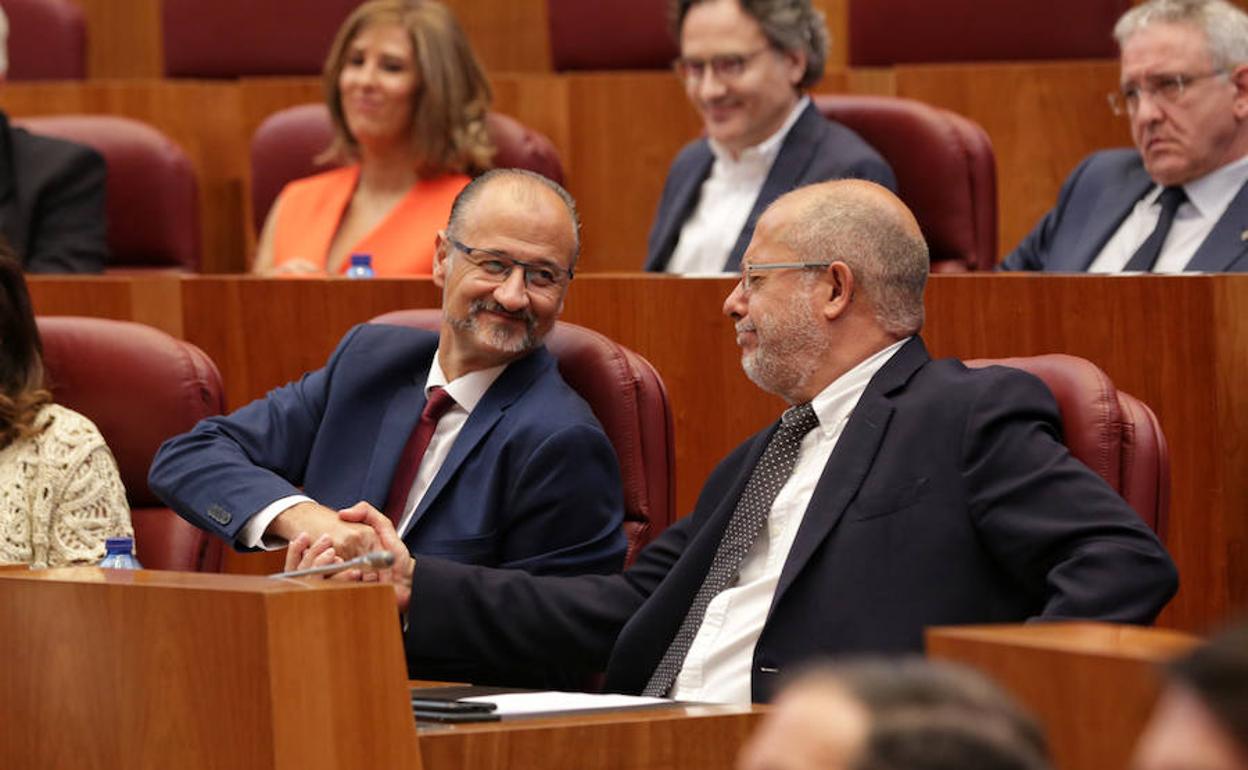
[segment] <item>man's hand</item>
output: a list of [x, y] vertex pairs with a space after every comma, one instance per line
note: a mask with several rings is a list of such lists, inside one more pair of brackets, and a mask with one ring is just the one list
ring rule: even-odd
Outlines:
[[[371, 527], [365, 524], [339, 518], [339, 514], [333, 510], [313, 502], [303, 502], [290, 507], [277, 516], [267, 528], [266, 533], [286, 540], [293, 545], [299, 534], [307, 534], [309, 543], [314, 543], [323, 536], [327, 536], [336, 556], [346, 560], [384, 547], [380, 542], [377, 532]], [[358, 504], [346, 510], [353, 510], [362, 504]], [[288, 562], [292, 550], [288, 548]], [[378, 514], [389, 525], [388, 519]]]
[[343, 523], [357, 526], [364, 525], [374, 532], [382, 548], [394, 555], [394, 564], [388, 569], [377, 572], [381, 582], [393, 585], [399, 610], [406, 613], [410, 599], [411, 583], [415, 562], [406, 546], [398, 536], [390, 519], [366, 502], [360, 502], [337, 513]]

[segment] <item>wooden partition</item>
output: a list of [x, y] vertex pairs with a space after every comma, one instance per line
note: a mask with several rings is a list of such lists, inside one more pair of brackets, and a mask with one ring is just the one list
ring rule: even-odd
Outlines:
[[[1103, 367], [1119, 388], [1144, 400], [1156, 411], [1169, 443], [1172, 467], [1172, 502], [1167, 544], [1180, 568], [1182, 588], [1161, 621], [1175, 628], [1203, 631], [1224, 620], [1233, 609], [1248, 610], [1248, 560], [1242, 558], [1248, 537], [1248, 445], [1242, 439], [1248, 430], [1248, 276], [1055, 276], [1021, 275], [933, 275], [928, 286], [925, 338], [933, 355], [978, 358], [1065, 352], [1084, 357]], [[436, 307], [438, 290], [423, 280], [269, 280], [240, 277], [151, 279], [33, 277], [30, 285], [40, 314], [88, 314], [137, 319], [160, 326], [203, 347], [221, 366], [231, 408], [321, 365], [349, 326], [400, 307]], [[677, 511], [689, 511], [709, 470], [741, 440], [777, 417], [783, 404], [752, 386], [741, 372], [730, 323], [720, 309], [735, 279], [699, 279], [641, 275], [577, 275], [563, 318], [596, 329], [644, 355], [657, 367], [669, 390], [675, 420]]]
[[928, 629], [926, 639], [928, 657], [961, 663], [982, 671], [1014, 695], [1044, 726], [1056, 766], [1062, 770], [1101, 770], [1128, 767], [1133, 748], [1144, 727], [1160, 688], [1158, 665], [1193, 648], [1198, 638], [1173, 631], [1094, 623], [948, 627]]
[[8, 768], [235, 768], [239, 770], [298, 770], [361, 767], [421, 768], [416, 732], [409, 710], [402, 647], [395, 625], [393, 592], [386, 586], [317, 585], [246, 577], [146, 571], [134, 572], [85, 568], [0, 572], [0, 655], [9, 663], [0, 668], [0, 766]]
[[392, 591], [387, 586], [270, 580], [241, 576], [77, 568], [33, 571], [18, 567], [0, 567], [0, 654], [9, 663], [0, 670], [0, 767], [31, 770], [89, 767], [99, 770], [228, 768], [232, 770], [303, 770], [380, 767], [396, 770], [593, 770], [718, 770], [729, 766], [764, 708], [723, 706], [679, 706], [528, 718], [476, 725], [416, 724], [412, 717]]

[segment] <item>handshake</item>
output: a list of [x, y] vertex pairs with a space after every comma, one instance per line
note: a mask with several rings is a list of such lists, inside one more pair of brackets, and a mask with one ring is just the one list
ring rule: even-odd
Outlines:
[[377, 550], [384, 550], [393, 556], [392, 565], [377, 571], [348, 569], [327, 578], [342, 581], [383, 582], [393, 586], [399, 611], [406, 611], [410, 597], [411, 582], [415, 561], [398, 535], [391, 520], [367, 502], [361, 502], [337, 512], [315, 503], [301, 503], [285, 511], [274, 522], [273, 533], [288, 539], [285, 563], [286, 571], [328, 566]]

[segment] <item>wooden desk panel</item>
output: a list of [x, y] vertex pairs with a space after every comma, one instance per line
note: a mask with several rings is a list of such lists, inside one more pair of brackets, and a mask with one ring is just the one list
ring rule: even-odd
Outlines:
[[1062, 770], [1098, 770], [1127, 767], [1133, 748], [1147, 720], [1160, 687], [1157, 665], [1191, 649], [1199, 639], [1173, 631], [1090, 623], [1021, 625], [1017, 626], [978, 626], [930, 628], [926, 635], [928, 657], [963, 663], [984, 672], [1019, 699], [1043, 723], [1056, 767]]
[[706, 706], [685, 708], [611, 712], [573, 716], [445, 726], [423, 723], [419, 729], [419, 744], [425, 770], [719, 770], [734, 767], [736, 755], [766, 707], [743, 707]]
[[[1144, 400], [1156, 411], [1171, 448], [1172, 498], [1168, 545], [1180, 568], [1182, 589], [1161, 620], [1172, 627], [1203, 632], [1227, 617], [1232, 608], [1248, 609], [1248, 515], [1248, 446], [1241, 438], [1248, 433], [1248, 318], [1248, 276], [1140, 276], [941, 275], [929, 281], [925, 337], [934, 355], [972, 358], [1064, 352], [1088, 358], [1106, 370], [1120, 388]], [[321, 365], [348, 327], [392, 309], [436, 306], [440, 295], [428, 280], [270, 280], [239, 277], [192, 277], [166, 284], [130, 285], [120, 278], [86, 279], [31, 277], [32, 291], [38, 311], [155, 319], [163, 313], [182, 313], [163, 326], [204, 348], [221, 367], [232, 408]], [[731, 278], [690, 279], [635, 275], [578, 275], [563, 318], [594, 328], [644, 355], [655, 365], [669, 388], [676, 429], [676, 510], [689, 511], [703, 482], [715, 464], [745, 437], [777, 417], [782, 404], [751, 385], [741, 372], [729, 321], [719, 311], [734, 282]]]

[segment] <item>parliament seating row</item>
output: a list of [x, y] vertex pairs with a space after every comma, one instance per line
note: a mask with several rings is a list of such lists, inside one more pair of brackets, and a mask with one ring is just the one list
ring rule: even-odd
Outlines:
[[[43, 316], [38, 319], [49, 383], [56, 401], [87, 416], [96, 424], [117, 460], [132, 512], [138, 559], [148, 568], [188, 571], [216, 571], [223, 565], [222, 543], [176, 516], [147, 487], [147, 473], [156, 452], [165, 439], [189, 430], [201, 419], [225, 411], [224, 387], [218, 367], [199, 347], [141, 323], [96, 318]], [[593, 330], [558, 322], [546, 341], [565, 379], [591, 406], [617, 452], [624, 489], [625, 521], [629, 560], [674, 520], [674, 444], [671, 410], [661, 378], [647, 360]], [[436, 330], [441, 321], [440, 310], [412, 310], [383, 315], [374, 321]]]
[[[200, 348], [142, 324], [103, 318], [39, 317], [50, 386], [57, 401], [93, 419], [116, 457], [132, 510], [139, 560], [150, 568], [215, 571], [222, 566], [222, 544], [173, 514], [150, 491], [145, 480], [152, 458], [164, 439], [190, 429], [200, 419], [223, 412], [226, 404], [220, 371]], [[593, 330], [560, 321], [546, 341], [568, 383], [589, 402], [617, 452], [623, 478], [628, 560], [674, 521], [674, 443], [672, 411], [662, 380], [648, 360]], [[1128, 394], [1117, 391], [1103, 371], [1084, 359], [1060, 354], [999, 360], [985, 359], [969, 362], [973, 367], [1000, 364], [1026, 369], [1042, 379], [1053, 391], [1062, 415], [1064, 436], [1073, 454], [1118, 490], [1146, 522], [1164, 539], [1169, 505], [1169, 452], [1156, 417], [1148, 406]], [[394, 311], [373, 320], [434, 330], [442, 320], [438, 309]]]
[[[823, 114], [859, 132], [889, 160], [897, 176], [901, 195], [914, 211], [928, 239], [935, 271], [992, 270], [996, 255], [996, 170], [992, 147], [983, 129], [959, 115], [910, 100], [886, 97], [822, 95], [815, 100]], [[135, 120], [114, 116], [23, 117], [16, 122], [30, 130], [92, 145], [103, 154], [109, 168], [108, 201], [110, 272], [140, 269], [176, 269], [195, 272], [200, 264], [198, 192], [194, 172], [183, 150], [156, 130]], [[251, 224], [258, 233], [274, 200], [286, 182], [320, 171], [315, 159], [329, 144], [333, 134], [327, 110], [321, 103], [286, 108], [270, 116], [256, 131], [251, 142]], [[499, 151], [495, 161], [498, 166], [527, 168], [563, 183], [563, 164], [548, 138], [495, 111], [487, 117], [488, 131]]]
[[[1130, 0], [1064, 0], [1054, 3], [959, 0], [937, 4], [919, 0], [816, 0], [815, 5], [829, 13], [835, 39], [843, 24], [849, 65], [875, 68], [910, 63], [1107, 58], [1117, 55], [1110, 31], [1116, 18], [1131, 5]], [[318, 74], [335, 31], [359, 0], [269, 0], [258, 5], [250, 0], [221, 0], [206, 4], [196, 0], [155, 0], [159, 17], [159, 41], [165, 77], [221, 78]], [[544, 5], [543, 14], [527, 13], [528, 24], [539, 25], [544, 16], [546, 29], [528, 33], [546, 38], [548, 69], [559, 71], [666, 69], [679, 50], [669, 33], [667, 0], [533, 0]], [[73, 0], [5, 0], [1, 4], [11, 18], [14, 79], [83, 78], [87, 73], [88, 18]], [[475, 9], [450, 1], [460, 15], [471, 15]], [[474, 25], [466, 25], [471, 39]], [[482, 53], [487, 63], [495, 57]]]

